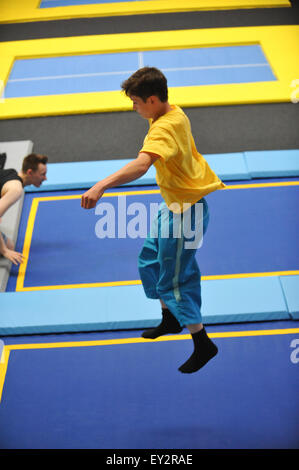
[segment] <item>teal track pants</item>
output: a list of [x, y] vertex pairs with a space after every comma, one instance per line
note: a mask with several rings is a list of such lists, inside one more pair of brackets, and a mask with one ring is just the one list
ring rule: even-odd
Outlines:
[[183, 326], [202, 322], [201, 309], [201, 275], [195, 255], [198, 248], [201, 244], [209, 222], [209, 214], [208, 205], [205, 199], [202, 199], [181, 214], [175, 214], [167, 208], [165, 203], [161, 204], [156, 217], [152, 224], [150, 235], [146, 239], [138, 258], [139, 273], [146, 296], [152, 299], [161, 299], [179, 322]]

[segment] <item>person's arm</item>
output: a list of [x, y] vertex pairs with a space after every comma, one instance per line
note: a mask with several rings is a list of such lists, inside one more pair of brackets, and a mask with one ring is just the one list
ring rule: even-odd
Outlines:
[[97, 202], [102, 196], [105, 190], [136, 180], [145, 174], [153, 163], [160, 157], [157, 155], [141, 152], [136, 159], [132, 161], [116, 172], [95, 184], [95, 185], [82, 195], [81, 202], [81, 207], [87, 209], [94, 208]]
[[1, 231], [0, 232], [0, 253], [2, 256], [6, 248], [6, 245], [3, 238]]
[[[19, 200], [23, 193], [23, 188], [19, 181], [13, 180], [9, 182], [9, 189], [5, 193], [0, 199], [0, 221], [1, 223], [1, 218], [5, 213], [13, 204]], [[21, 253], [16, 252], [8, 247], [4, 241], [0, 230], [0, 254], [11, 261], [16, 265], [23, 261], [23, 257]]]
[[0, 231], [0, 254], [2, 255], [16, 265], [21, 264], [24, 259], [23, 255], [20, 253], [8, 248], [5, 242], [1, 233]]
[[21, 185], [19, 181], [13, 181], [15, 180], [9, 182], [9, 190], [5, 192], [5, 193], [0, 199], [0, 219], [4, 214], [13, 204], [19, 200], [23, 193], [23, 190]]

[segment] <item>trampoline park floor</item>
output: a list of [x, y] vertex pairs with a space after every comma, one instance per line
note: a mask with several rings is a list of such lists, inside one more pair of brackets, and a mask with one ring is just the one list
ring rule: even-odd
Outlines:
[[[151, 217], [162, 201], [157, 185], [123, 188], [107, 191], [95, 210], [83, 211], [80, 204], [82, 190], [70, 191], [57, 191], [26, 194], [17, 248], [24, 253], [26, 260], [20, 269], [12, 269], [7, 291], [19, 291], [100, 286], [113, 286], [129, 284], [140, 284], [137, 262], [138, 254], [150, 229]], [[299, 256], [297, 246], [298, 220], [296, 214], [299, 185], [298, 179], [288, 178], [269, 179], [246, 182], [227, 183], [227, 189], [210, 194], [206, 199], [209, 205], [210, 219], [208, 230], [202, 245], [197, 252], [197, 258], [204, 280], [216, 279], [247, 278], [253, 275], [298, 274], [297, 269]]]
[[[152, 205], [162, 201], [157, 186], [134, 186], [106, 193], [94, 211], [83, 211], [80, 205], [81, 190], [27, 193], [24, 202], [16, 250], [23, 251], [25, 262], [17, 269], [13, 267], [6, 291], [2, 297], [3, 313], [1, 317], [0, 331], [2, 335], [72, 332], [145, 328], [154, 326], [160, 319], [159, 303], [145, 298], [137, 267], [138, 254], [148, 231]], [[298, 264], [296, 203], [299, 185], [297, 180], [292, 178], [269, 179], [264, 180], [227, 184], [227, 189], [209, 195], [207, 199], [210, 209], [210, 224], [202, 246], [196, 254], [202, 274], [203, 320], [205, 324], [230, 323], [252, 321], [298, 319], [297, 291], [298, 279]], [[41, 304], [44, 310], [40, 315]]]
[[140, 331], [102, 332], [4, 338], [6, 371], [0, 407], [1, 437], [1, 449], [299, 449], [298, 401], [299, 333], [298, 323], [293, 321], [271, 322], [208, 326], [207, 331], [219, 348], [219, 354], [199, 372], [189, 375], [181, 374], [177, 369], [192, 352], [191, 340], [184, 330], [181, 335], [170, 335], [151, 342], [140, 337]]
[[[179, 335], [169, 335], [153, 341], [143, 339], [139, 328], [133, 326], [125, 330], [82, 332], [44, 335], [2, 336], [3, 352], [0, 373], [0, 449], [99, 449], [109, 453], [109, 449], [158, 449], [182, 450], [219, 449], [299, 449], [299, 403], [298, 399], [299, 335], [298, 322], [290, 318], [285, 320], [216, 324], [207, 326], [207, 332], [219, 347], [219, 353], [199, 372], [189, 375], [181, 374], [177, 368], [192, 354], [192, 341], [186, 329]], [[45, 235], [50, 248], [54, 248], [53, 233], [60, 247], [58, 224], [50, 216], [51, 204], [78, 203], [78, 193], [71, 199], [60, 199], [52, 192], [53, 199], [44, 201], [47, 214], [45, 220], [41, 220], [37, 211], [30, 249], [34, 252]], [[294, 269], [289, 263], [294, 257], [287, 255], [294, 245], [292, 229], [283, 232], [286, 248], [276, 259], [266, 251], [267, 233], [255, 262], [268, 263], [268, 270], [274, 269], [272, 262], [286, 262], [279, 269]], [[299, 186], [290, 184], [285, 186], [266, 186], [265, 191], [281, 191], [271, 198], [278, 217], [284, 216], [283, 206], [291, 208], [293, 191]], [[23, 243], [30, 209], [32, 196], [27, 194], [25, 199], [18, 243]], [[270, 231], [273, 224], [278, 227], [295, 227], [291, 220], [276, 224], [273, 210], [266, 219]], [[43, 288], [40, 273], [24, 287]], [[247, 188], [251, 204], [262, 188]], [[61, 219], [66, 227], [68, 214], [77, 212], [63, 208]], [[247, 203], [241, 200], [246, 191], [244, 186], [236, 200], [242, 206]], [[82, 317], [97, 305], [87, 304], [81, 313]], [[263, 198], [260, 191], [257, 200], [264, 215]], [[206, 264], [208, 274], [215, 274], [215, 266]], [[224, 190], [225, 197], [232, 198], [238, 193]], [[216, 195], [209, 205], [217, 211]], [[110, 261], [111, 273], [121, 272]], [[226, 267], [232, 266], [240, 272], [240, 265], [229, 264], [229, 254]], [[37, 245], [34, 241], [35, 229], [39, 233]], [[34, 258], [28, 263], [34, 273]], [[48, 284], [51, 268], [45, 270]], [[135, 277], [128, 267], [124, 274]], [[78, 228], [72, 230], [81, 240]], [[287, 218], [294, 212], [289, 209]], [[74, 286], [78, 279], [72, 279]], [[48, 308], [41, 305], [41, 311]], [[109, 262], [104, 271], [108, 272]]]

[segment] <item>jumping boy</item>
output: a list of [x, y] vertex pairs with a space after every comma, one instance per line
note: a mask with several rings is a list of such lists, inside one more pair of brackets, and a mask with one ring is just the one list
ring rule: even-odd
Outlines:
[[[194, 350], [191, 356], [179, 369], [182, 373], [193, 373], [205, 365], [218, 351], [217, 347], [209, 338], [202, 323], [201, 310], [201, 276], [195, 257], [196, 249], [186, 248], [184, 235], [178, 236], [173, 234], [175, 221], [178, 213], [183, 217], [185, 206], [189, 207], [192, 227], [196, 224], [196, 204], [202, 204], [202, 218], [203, 234], [206, 231], [209, 217], [208, 206], [204, 196], [225, 186], [209, 166], [201, 154], [197, 152], [192, 134], [189, 120], [180, 107], [168, 103], [168, 94], [167, 79], [160, 70], [152, 67], [145, 67], [136, 71], [132, 76], [122, 83], [122, 89], [133, 102], [133, 109], [150, 122], [150, 127], [137, 158], [118, 171], [97, 183], [82, 196], [81, 206], [86, 209], [93, 208], [106, 190], [138, 179], [147, 172], [152, 164], [156, 169], [156, 179], [165, 203], [160, 206], [156, 219], [157, 233], [153, 236], [149, 235], [145, 242], [138, 259], [138, 267], [146, 297], [160, 300], [162, 309], [162, 321], [157, 327], [147, 330], [141, 335], [145, 338], [152, 339], [171, 333], [180, 333], [185, 325], [191, 334], [194, 345]], [[166, 224], [169, 237], [162, 236]]]
[[[24, 158], [21, 171], [19, 173], [14, 169], [0, 169], [0, 224], [1, 222], [1, 218], [7, 210], [21, 198], [25, 186], [33, 184], [34, 186], [39, 187], [46, 179], [48, 157], [40, 154], [30, 154]], [[23, 261], [23, 257], [21, 253], [14, 251], [14, 244], [0, 229], [0, 254], [11, 261], [16, 265]]]

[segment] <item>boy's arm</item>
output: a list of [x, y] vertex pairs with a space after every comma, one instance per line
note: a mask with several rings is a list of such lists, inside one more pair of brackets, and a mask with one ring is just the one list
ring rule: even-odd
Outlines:
[[81, 202], [81, 207], [87, 209], [94, 208], [97, 202], [102, 196], [107, 189], [127, 183], [136, 180], [145, 174], [153, 163], [160, 157], [158, 155], [141, 152], [136, 159], [132, 161], [116, 172], [95, 184], [94, 186], [82, 195]]

